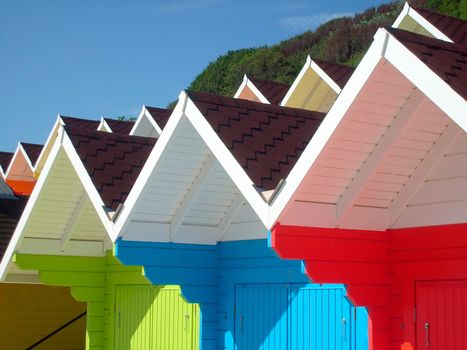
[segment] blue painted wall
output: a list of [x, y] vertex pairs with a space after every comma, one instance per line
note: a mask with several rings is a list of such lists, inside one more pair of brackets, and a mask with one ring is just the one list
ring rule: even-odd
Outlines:
[[[319, 290], [321, 286], [311, 285], [302, 271], [301, 261], [281, 260], [268, 245], [267, 240], [255, 240], [218, 243], [216, 246], [169, 243], [140, 242], [117, 240], [115, 254], [122, 264], [144, 266], [146, 277], [155, 285], [175, 284], [180, 285], [184, 296], [190, 302], [200, 304], [202, 321], [201, 334], [201, 346], [202, 350], [220, 349], [239, 350], [243, 348], [238, 336], [239, 319], [237, 319], [237, 344], [235, 344], [235, 292], [244, 291], [248, 287], [264, 284], [275, 284], [272, 288], [284, 287], [286, 298], [275, 306], [275, 316], [268, 315], [271, 320], [261, 325], [265, 330], [254, 341], [253, 348], [260, 348], [262, 342], [271, 341], [267, 336], [282, 319], [289, 318], [291, 309], [303, 295], [296, 292], [305, 289]], [[368, 348], [367, 331], [367, 317], [365, 309], [352, 309], [352, 314], [357, 313], [357, 322], [350, 316], [348, 334], [352, 349], [364, 350]], [[338, 290], [344, 295], [341, 285], [326, 285], [321, 288]], [[264, 347], [268, 349], [279, 349], [283, 347]], [[347, 303], [346, 298], [340, 295], [343, 303]], [[302, 349], [299, 345], [292, 349]], [[341, 328], [333, 332], [342, 332]], [[292, 338], [288, 343], [293, 345]], [[296, 328], [294, 323], [291, 328]], [[294, 333], [294, 337], [300, 336]]]

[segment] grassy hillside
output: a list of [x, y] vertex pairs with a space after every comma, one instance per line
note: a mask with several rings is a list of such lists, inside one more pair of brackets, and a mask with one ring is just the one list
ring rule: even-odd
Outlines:
[[[258, 78], [288, 83], [292, 83], [305, 61], [306, 57], [309, 53], [312, 57], [333, 62], [356, 66], [371, 43], [375, 32], [380, 27], [391, 26], [403, 7], [403, 2], [397, 1], [376, 7], [371, 8], [353, 17], [346, 17], [335, 19], [323, 24], [314, 31], [309, 31], [281, 42], [277, 45], [231, 51], [221, 56], [215, 61], [210, 63], [201, 74], [196, 77], [188, 88], [192, 90], [209, 92], [229, 96], [233, 95], [241, 82], [243, 75], [246, 73]], [[430, 9], [442, 13], [460, 18], [467, 19], [467, 0], [417, 0], [409, 2], [413, 5]]]

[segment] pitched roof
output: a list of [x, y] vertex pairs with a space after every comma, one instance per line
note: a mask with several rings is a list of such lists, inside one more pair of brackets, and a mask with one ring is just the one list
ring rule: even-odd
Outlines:
[[104, 118], [105, 121], [111, 129], [112, 133], [122, 134], [126, 134], [128, 135], [132, 129], [135, 123], [135, 122], [131, 121], [121, 120], [117, 120], [109, 118]]
[[417, 12], [440, 31], [448, 37], [455, 43], [465, 45], [467, 44], [467, 22], [463, 20], [433, 12], [428, 10], [415, 7], [413, 7]]
[[430, 68], [434, 72], [457, 92], [461, 96], [465, 99], [467, 98], [467, 46], [451, 43], [402, 30], [389, 27], [388, 31], [399, 41]]
[[1, 261], [15, 230], [22, 213], [26, 204], [28, 197], [12, 197], [8, 198], [0, 198], [0, 261]]
[[86, 130], [68, 127], [64, 127], [70, 139], [103, 201], [106, 206], [114, 210], [125, 200], [141, 170], [157, 139]]
[[22, 143], [20, 143], [27, 155], [33, 166], [34, 166], [43, 148], [43, 145], [28, 143], [20, 142]]
[[257, 79], [256, 78], [248, 77], [248, 78], [270, 103], [273, 104], [279, 105], [287, 93], [290, 88], [290, 85], [273, 81], [269, 81]]
[[348, 66], [315, 59], [312, 60], [341, 88], [343, 88], [349, 79], [352, 74], [354, 70], [353, 68]]
[[88, 130], [96, 130], [100, 123], [100, 121], [96, 120], [92, 120], [73, 117], [65, 116], [60, 116], [60, 117], [66, 125], [72, 127], [76, 128], [80, 128]]
[[14, 153], [10, 152], [1, 152], [0, 150], [0, 166], [2, 167], [3, 171], [6, 171], [14, 155]]
[[163, 130], [169, 118], [172, 113], [172, 110], [168, 109], [158, 108], [155, 107], [145, 106], [146, 109], [157, 124]]
[[246, 172], [257, 187], [264, 190], [270, 190], [276, 188], [280, 180], [286, 177], [323, 120], [326, 114], [306, 110], [283, 107], [203, 93], [189, 91], [188, 95], [210, 124], [220, 138]]

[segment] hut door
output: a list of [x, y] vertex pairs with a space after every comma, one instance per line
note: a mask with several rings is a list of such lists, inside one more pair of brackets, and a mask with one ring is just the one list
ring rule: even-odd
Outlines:
[[235, 343], [238, 350], [258, 349], [271, 350], [282, 350], [287, 349], [287, 297], [290, 284], [248, 284], [248, 285], [236, 285], [235, 328]]
[[416, 308], [417, 312], [416, 321], [416, 326], [417, 350], [462, 350], [467, 348], [467, 281], [435, 281], [431, 282], [416, 282]]
[[159, 325], [154, 328], [153, 335], [153, 350], [161, 349], [182, 350], [199, 349], [199, 306], [187, 303], [181, 296], [179, 287], [173, 286], [165, 286], [163, 287], [154, 287], [153, 303], [151, 309], [154, 325]]
[[180, 294], [179, 286], [116, 286], [115, 313], [115, 350], [157, 350], [161, 349], [180, 350], [191, 350], [199, 348], [199, 306], [187, 303]]
[[150, 339], [152, 331], [152, 320], [150, 310], [152, 299], [152, 286], [117, 286], [116, 291], [115, 324], [115, 350], [150, 350], [151, 346]]
[[237, 285], [235, 297], [235, 344], [237, 350], [253, 349], [276, 350], [313, 350], [330, 349], [349, 350], [354, 339], [354, 331], [353, 308], [346, 298], [344, 288], [330, 286], [287, 284], [252, 284], [250, 285]]
[[335, 349], [344, 350], [351, 349], [351, 343], [354, 341], [353, 330], [356, 321], [352, 318], [355, 314], [353, 307], [345, 297], [346, 293], [344, 288], [340, 286], [315, 285], [299, 286], [292, 286], [290, 297], [289, 316], [291, 328], [290, 333], [290, 349], [296, 350], [300, 349]]

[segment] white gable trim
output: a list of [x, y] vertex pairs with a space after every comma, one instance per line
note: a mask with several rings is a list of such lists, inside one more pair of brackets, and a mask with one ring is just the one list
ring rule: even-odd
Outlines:
[[0, 263], [0, 281], [5, 281], [13, 255], [23, 240], [23, 232], [31, 213], [35, 206], [38, 198], [41, 193], [49, 173], [56, 157], [61, 147], [60, 142], [56, 142], [53, 147], [44, 167], [43, 171], [36, 184], [27, 203], [15, 230], [10, 242]]
[[269, 211], [269, 220], [265, 224], [268, 228], [272, 227], [279, 216], [290, 202], [293, 195], [326, 144], [349, 108], [361, 90], [370, 75], [380, 61], [386, 44], [386, 33], [379, 30], [375, 35], [375, 40], [347, 83], [321, 124], [318, 129], [287, 177], [284, 184], [272, 202]]
[[162, 130], [161, 128], [150, 114], [146, 107], [146, 106], [143, 105], [142, 109], [129, 134], [129, 135], [134, 136], [137, 130], [138, 130], [139, 126], [143, 119], [147, 119], [152, 126], [153, 126], [159, 136], [160, 134], [161, 136]]
[[[36, 184], [20, 219], [14, 234], [0, 264], [0, 280], [4, 280], [7, 276], [9, 267], [14, 254], [20, 246], [23, 239], [23, 233], [32, 212], [40, 195], [59, 152], [62, 147], [66, 153], [83, 186], [83, 196], [85, 191], [90, 199], [107, 233], [110, 234], [112, 225], [106, 213], [103, 202], [75, 149], [64, 128], [60, 127], [58, 131], [58, 136], [46, 161], [44, 168]], [[70, 237], [66, 237], [66, 231], [62, 238], [61, 242], [54, 244], [59, 244], [61, 251], [66, 246]], [[103, 248], [101, 253], [104, 254]]]
[[398, 28], [406, 16], [410, 17], [419, 24], [431, 34], [436, 38], [445, 41], [453, 43], [453, 41], [441, 31], [433, 25], [421, 15], [413, 8], [406, 2], [403, 9], [398, 17], [395, 21], [392, 26], [394, 28]]
[[65, 125], [64, 121], [62, 120], [60, 115], [58, 115], [53, 127], [43, 147], [37, 160], [33, 170], [35, 175], [38, 168], [39, 164], [41, 164], [43, 160], [43, 158], [47, 156], [46, 153], [50, 143], [53, 143], [58, 133], [59, 127]]
[[33, 167], [29, 157], [25, 151], [21, 144], [21, 142], [19, 142], [16, 150], [10, 162], [6, 172], [5, 174], [5, 178], [7, 178], [10, 176], [10, 172], [15, 161], [19, 154], [20, 153], [22, 153], [28, 165], [32, 172], [34, 171], [34, 167]]
[[111, 133], [113, 132], [111, 128], [107, 122], [108, 121], [105, 121], [104, 117], [101, 117], [101, 121], [96, 130], [99, 131], [107, 132]]
[[[116, 220], [112, 237], [114, 241], [121, 235], [126, 227], [130, 222], [133, 214], [133, 210], [142, 192], [148, 184], [154, 170], [158, 165], [158, 161], [162, 156], [169, 142], [172, 138], [178, 124], [183, 117], [186, 117], [191, 123], [196, 131], [204, 141], [214, 156], [230, 177], [241, 193], [251, 205], [256, 214], [260, 217], [263, 222], [267, 220], [267, 204], [256, 190], [253, 183], [244, 170], [238, 163], [232, 154], [223, 143], [205, 118], [185, 92], [182, 92], [179, 97], [179, 101], [173, 113], [147, 161], [125, 203], [123, 210]], [[203, 175], [201, 181], [206, 177]]]
[[[187, 96], [185, 92], [179, 94], [179, 101], [156, 143], [148, 158], [125, 202], [122, 209], [114, 222], [111, 234], [111, 238], [114, 243], [123, 232], [128, 223], [131, 221], [132, 211], [136, 204], [141, 194], [145, 189], [148, 184], [152, 174], [175, 130], [180, 119], [184, 116], [186, 104]], [[142, 115], [144, 113], [145, 107], [143, 107]]]
[[336, 93], [339, 94], [342, 90], [336, 82], [322, 69], [321, 68], [315, 61], [311, 60], [310, 68], [314, 70]]
[[285, 106], [293, 93], [302, 79], [306, 72], [309, 67], [310, 69], [311, 62], [311, 58], [308, 54], [305, 65], [302, 68], [300, 72], [289, 89], [287, 93], [284, 97], [280, 104], [280, 106]]
[[286, 210], [286, 206], [291, 203], [291, 199], [300, 184], [303, 180], [334, 131], [339, 124], [374, 69], [382, 58], [386, 58], [397, 69], [464, 130], [467, 130], [467, 122], [464, 117], [466, 105], [465, 100], [460, 96], [446, 83], [389, 33], [384, 29], [379, 29], [371, 46], [319, 128], [290, 173], [285, 184], [270, 208], [270, 217], [266, 227], [271, 228], [281, 213]]
[[299, 84], [308, 69], [311, 69], [329, 86], [339, 95], [342, 90], [336, 82], [309, 56], [308, 56], [305, 64], [302, 68], [299, 74], [285, 96], [279, 106], [285, 106]]
[[236, 93], [234, 97], [234, 98], [238, 98], [241, 93], [245, 87], [248, 87], [255, 95], [259, 100], [262, 103], [266, 104], [270, 104], [270, 103], [267, 99], [261, 92], [247, 76], [245, 73], [243, 81]]

